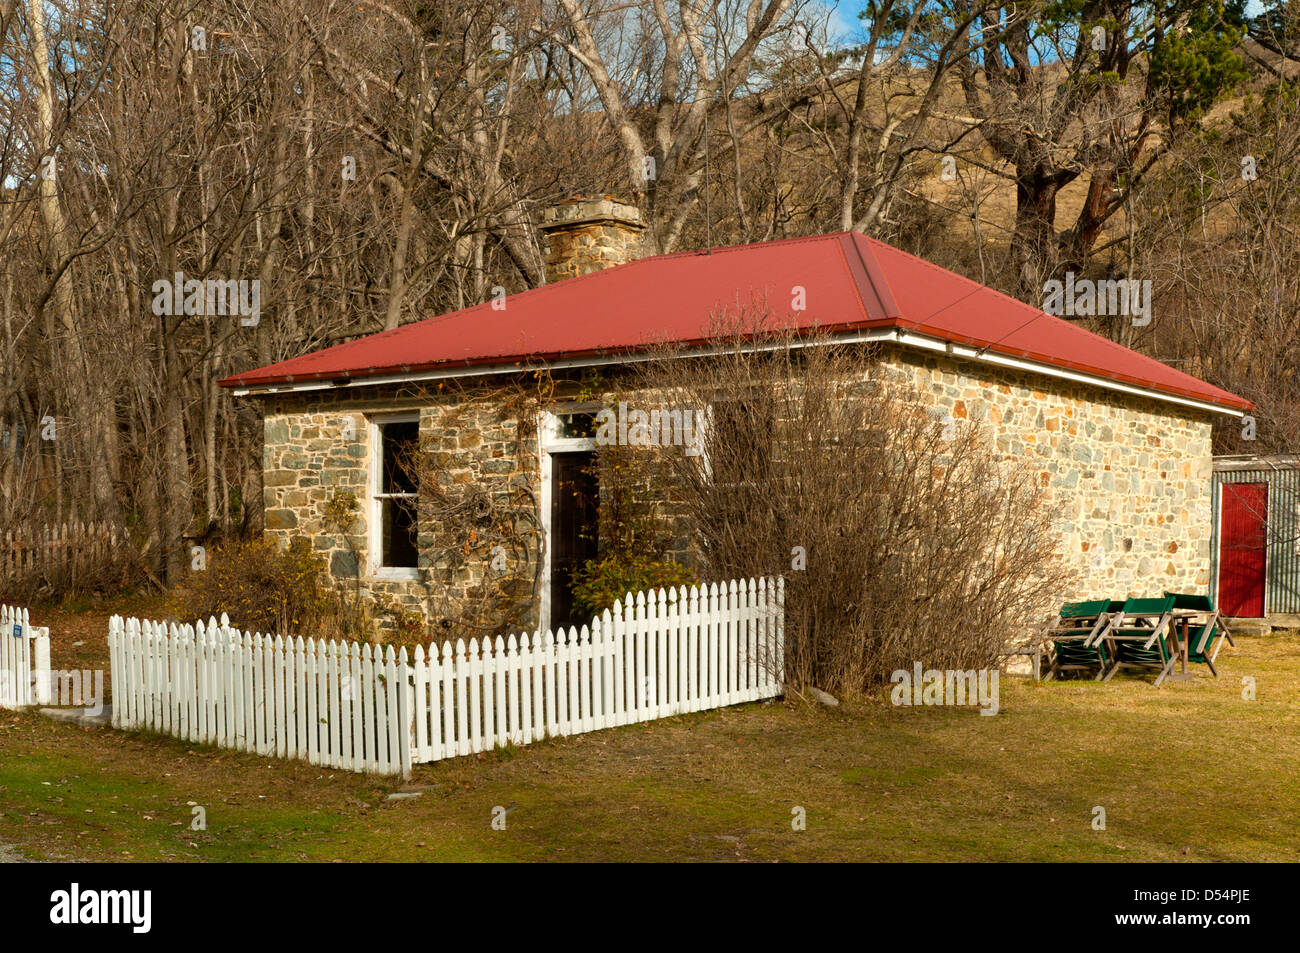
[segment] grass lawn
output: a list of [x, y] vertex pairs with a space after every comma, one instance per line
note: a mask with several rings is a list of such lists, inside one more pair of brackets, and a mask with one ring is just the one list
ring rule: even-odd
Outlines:
[[[1109, 685], [1076, 682], [1040, 684], [1004, 676], [999, 715], [982, 718], [975, 709], [893, 708], [885, 695], [830, 711], [795, 702], [751, 705], [665, 720], [417, 767], [412, 782], [344, 774], [145, 735], [62, 725], [30, 713], [0, 712], [0, 839], [31, 859], [130, 860], [544, 860], [991, 860], [1300, 861], [1300, 643], [1291, 635], [1239, 639], [1237, 648], [1224, 647], [1217, 681], [1198, 665], [1196, 681], [1154, 689], [1148, 679], [1117, 676]], [[103, 614], [44, 614], [55, 635], [54, 665], [93, 664], [104, 633]], [[206, 809], [207, 831], [190, 830], [194, 805]], [[1258, 700], [1242, 699], [1242, 676], [1256, 679]], [[807, 830], [791, 830], [794, 807], [806, 809]], [[1106, 830], [1093, 830], [1094, 806], [1105, 808]], [[496, 807], [507, 810], [505, 831], [491, 828]], [[418, 798], [388, 801], [387, 794], [418, 790]]]

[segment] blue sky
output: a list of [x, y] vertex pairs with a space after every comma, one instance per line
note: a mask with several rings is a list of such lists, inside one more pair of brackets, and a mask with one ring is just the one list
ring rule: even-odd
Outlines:
[[[854, 36], [861, 26], [858, 15], [866, 6], [865, 0], [838, 0], [838, 2], [823, 0], [822, 4], [830, 14], [829, 19], [830, 37], [833, 45], [838, 41], [842, 42]], [[1258, 15], [1262, 10], [1262, 0], [1248, 0], [1247, 13], [1252, 17]]]

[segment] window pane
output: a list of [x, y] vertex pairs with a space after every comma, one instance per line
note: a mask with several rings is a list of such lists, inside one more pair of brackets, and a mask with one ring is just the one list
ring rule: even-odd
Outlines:
[[594, 438], [596, 430], [594, 412], [572, 412], [557, 415], [557, 430], [556, 437], [561, 438]]
[[383, 521], [382, 534], [382, 565], [386, 567], [413, 568], [417, 566], [417, 543], [415, 507], [415, 500], [385, 499], [382, 503]]
[[381, 425], [382, 453], [382, 463], [381, 486], [384, 493], [416, 492], [416, 483], [414, 474], [410, 472], [412, 460], [418, 444], [418, 422], [404, 422]]

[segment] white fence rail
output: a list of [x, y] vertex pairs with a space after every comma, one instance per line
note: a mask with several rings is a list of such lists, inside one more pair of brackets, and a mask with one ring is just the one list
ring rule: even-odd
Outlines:
[[410, 769], [408, 666], [405, 653], [361, 644], [283, 638], [244, 633], [230, 627], [226, 617], [194, 626], [112, 618], [109, 637], [114, 728], [152, 730], [191, 741], [355, 771], [408, 774]]
[[778, 696], [781, 692], [783, 647], [783, 579], [741, 581], [632, 595], [582, 629], [495, 639], [443, 645], [440, 658], [417, 647], [414, 654], [414, 759], [420, 763], [481, 751], [498, 745], [517, 744]]
[[31, 627], [28, 610], [0, 605], [0, 708], [16, 709], [49, 702], [49, 628]]
[[109, 631], [114, 728], [154, 730], [188, 740], [349, 770], [410, 775], [411, 765], [490, 749], [778, 696], [783, 678], [783, 579], [741, 581], [632, 595], [582, 628], [443, 645], [440, 653], [416, 648], [412, 662], [405, 649], [244, 634], [230, 627], [225, 617], [194, 626], [112, 618]]

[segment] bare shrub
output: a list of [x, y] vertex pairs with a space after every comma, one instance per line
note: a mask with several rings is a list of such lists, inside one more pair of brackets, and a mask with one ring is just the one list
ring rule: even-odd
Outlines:
[[[535, 471], [535, 456], [523, 449], [533, 437], [534, 423], [554, 388], [548, 373], [538, 372], [494, 388], [467, 391], [453, 382], [448, 385], [458, 408], [395, 461], [420, 493], [412, 509], [420, 530], [422, 609], [428, 623], [426, 635], [438, 641], [494, 636], [525, 630], [540, 582], [541, 546], [540, 507], [528, 477]], [[455, 433], [463, 428], [472, 428], [481, 440], [494, 431], [511, 436], [510, 456], [524, 471], [511, 476], [472, 469]], [[469, 417], [485, 413], [491, 407], [491, 422]]]
[[783, 575], [786, 580], [786, 681], [836, 691], [867, 691], [888, 679], [890, 672], [922, 660], [929, 668], [991, 667], [1009, 635], [1041, 618], [1062, 583], [1055, 538], [1036, 475], [1021, 463], [996, 459], [987, 428], [976, 421], [940, 419], [915, 390], [891, 384], [877, 351], [774, 331], [755, 349], [752, 336], [728, 333], [714, 340], [719, 354], [692, 358], [670, 349], [637, 371], [636, 388], [671, 408], [710, 409], [703, 462], [672, 447], [652, 453], [658, 485], [670, 490], [693, 526], [704, 578]]
[[205, 619], [227, 614], [233, 626], [249, 631], [309, 636], [326, 631], [331, 606], [328, 590], [321, 584], [326, 569], [322, 558], [312, 553], [309, 540], [296, 536], [286, 550], [273, 540], [261, 537], [250, 540], [228, 540], [210, 550], [204, 571], [192, 571], [185, 584], [172, 592], [172, 609], [182, 619]]

